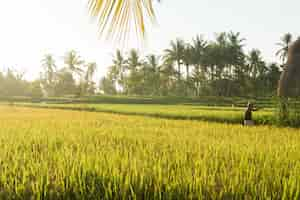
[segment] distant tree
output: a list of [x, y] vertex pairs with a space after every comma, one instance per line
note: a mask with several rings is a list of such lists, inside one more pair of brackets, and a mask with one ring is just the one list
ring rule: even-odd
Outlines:
[[280, 49], [276, 52], [276, 56], [280, 56], [278, 57], [280, 58], [282, 62], [282, 66], [284, 66], [286, 62], [288, 54], [289, 47], [292, 42], [292, 40], [293, 38], [291, 33], [288, 33], [284, 34], [281, 38], [281, 42], [276, 44], [280, 46]]
[[64, 62], [66, 69], [67, 69], [72, 73], [76, 75], [78, 75], [78, 76], [80, 79], [84, 71], [82, 68], [84, 61], [75, 50], [72, 50], [67, 52], [66, 53], [64, 57]]
[[198, 72], [202, 71], [202, 73], [205, 73], [206, 71], [205, 65], [203, 65], [203, 58], [206, 50], [207, 44], [208, 46], [207, 41], [204, 40], [202, 36], [197, 35], [193, 40], [192, 43], [192, 63], [195, 67]]
[[158, 95], [161, 93], [159, 92], [160, 86], [160, 62], [159, 64], [160, 57], [153, 54], [146, 56], [146, 61], [144, 64], [143, 70], [144, 72], [144, 83], [145, 93], [152, 95]]
[[178, 80], [181, 80], [181, 67], [184, 57], [185, 46], [185, 42], [181, 39], [176, 39], [176, 41], [171, 41], [170, 44], [170, 48], [167, 49], [163, 52], [165, 53], [164, 58], [165, 62], [170, 63], [176, 63], [177, 67], [177, 70]]
[[114, 83], [111, 79], [104, 77], [102, 79], [101, 77], [100, 84], [100, 91], [101, 91], [105, 94], [113, 95], [118, 93], [117, 92], [114, 84]]
[[168, 95], [175, 95], [177, 91], [176, 90], [176, 84], [178, 80], [177, 77], [177, 73], [175, 69], [173, 67], [172, 63], [169, 63], [165, 61], [163, 65], [160, 68], [160, 94], [165, 96]]
[[184, 51], [183, 57], [182, 61], [186, 68], [186, 78], [185, 82], [186, 84], [185, 90], [185, 94], [188, 95], [189, 93], [189, 91], [192, 86], [191, 80], [190, 77], [190, 68], [193, 63], [193, 49], [191, 45], [190, 44], [186, 44]]
[[140, 94], [143, 92], [142, 89], [142, 85], [140, 84], [143, 78], [143, 74], [141, 74], [141, 70], [140, 69], [143, 63], [143, 62], [140, 57], [138, 51], [134, 49], [132, 49], [131, 51], [130, 49], [129, 55], [127, 61], [127, 65], [129, 72], [129, 74], [127, 78], [127, 84], [128, 94]]
[[276, 95], [276, 90], [278, 85], [278, 81], [280, 77], [281, 71], [280, 72], [280, 67], [275, 63], [271, 63], [267, 68], [265, 75], [266, 84], [268, 93], [271, 93], [272, 95]]
[[3, 87], [4, 87], [4, 96], [26, 96], [29, 92], [29, 83], [23, 78], [24, 74], [25, 73], [19, 72], [11, 68], [8, 68], [6, 74], [5, 79]]
[[43, 72], [41, 72], [41, 83], [43, 87], [46, 91], [49, 96], [53, 96], [54, 95], [55, 79], [57, 67], [53, 55], [49, 54], [47, 54], [43, 57], [42, 62], [42, 64]]
[[201, 88], [204, 88], [205, 83], [206, 79], [207, 65], [204, 64], [204, 58], [206, 51], [206, 47], [207, 49], [208, 42], [203, 39], [203, 36], [197, 35], [192, 41], [192, 47], [191, 45], [192, 51], [192, 55], [191, 60], [192, 58], [192, 63], [194, 66], [194, 70], [192, 73], [193, 86], [195, 91], [195, 95], [198, 96], [199, 96], [201, 92]]
[[189, 45], [186, 45], [183, 53], [183, 57], [182, 59], [183, 63], [186, 67], [186, 79], [188, 82], [190, 75], [190, 66], [192, 65], [193, 61], [193, 51], [192, 46], [188, 44]]
[[261, 53], [258, 49], [252, 49], [247, 57], [248, 70], [251, 86], [252, 94], [256, 94], [257, 95], [262, 93], [265, 92], [263, 86], [264, 81], [263, 81], [265, 74], [267, 71], [266, 63], [263, 60]]
[[38, 80], [34, 81], [30, 84], [30, 96], [34, 98], [39, 98], [43, 97], [43, 94], [41, 86], [41, 82]]
[[92, 63], [87, 63], [86, 66], [86, 70], [84, 80], [84, 94], [94, 94], [95, 87], [95, 83], [93, 81], [93, 77], [95, 73], [97, 68], [97, 64], [94, 62], [90, 62]]
[[110, 72], [112, 76], [113, 76], [116, 83], [121, 87], [123, 92], [126, 91], [127, 91], [126, 86], [126, 82], [125, 75], [127, 66], [126, 65], [127, 61], [126, 60], [122, 54], [120, 50], [117, 50], [112, 62], [113, 62], [113, 65], [109, 68], [111, 69]]
[[265, 71], [265, 64], [263, 60], [262, 59], [261, 53], [258, 49], [255, 49], [251, 50], [247, 59], [248, 59], [250, 74], [250, 76], [254, 79], [255, 79]]
[[54, 89], [56, 97], [57, 96], [73, 95], [77, 94], [77, 88], [75, 80], [71, 72], [65, 69], [61, 69], [57, 74], [57, 84], [56, 84]]

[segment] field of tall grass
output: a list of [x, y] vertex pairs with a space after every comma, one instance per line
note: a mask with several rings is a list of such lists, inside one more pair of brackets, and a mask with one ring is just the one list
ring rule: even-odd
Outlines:
[[[56, 109], [32, 108], [0, 105], [0, 199], [292, 199], [296, 200], [300, 199], [300, 133], [299, 129], [279, 128], [270, 126], [244, 127], [239, 125], [190, 120], [178, 120], [141, 116], [126, 115], [98, 112], [92, 112]], [[181, 113], [180, 106], [176, 109]], [[211, 109], [205, 112], [212, 113]], [[228, 112], [237, 112], [230, 109]]]
[[[236, 124], [242, 124], [245, 110], [245, 108], [239, 107], [210, 106], [188, 105], [171, 105], [149, 104], [55, 104], [51, 103], [49, 104], [43, 103], [14, 103], [13, 106], [23, 106], [37, 108], [52, 108], [68, 110], [74, 110], [87, 111], [108, 113], [130, 115], [134, 115], [152, 117], [167, 119], [208, 121], [213, 122], [218, 122]], [[260, 125], [269, 124], [276, 124], [275, 110], [271, 108], [265, 108], [253, 114], [255, 122]]]

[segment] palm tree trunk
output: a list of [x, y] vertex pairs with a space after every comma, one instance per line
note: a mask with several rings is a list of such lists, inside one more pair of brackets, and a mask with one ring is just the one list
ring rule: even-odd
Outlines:
[[188, 81], [189, 77], [189, 65], [187, 63], [186, 68], [186, 78]]
[[178, 80], [182, 79], [181, 78], [181, 67], [180, 60], [177, 60], [178, 72]]

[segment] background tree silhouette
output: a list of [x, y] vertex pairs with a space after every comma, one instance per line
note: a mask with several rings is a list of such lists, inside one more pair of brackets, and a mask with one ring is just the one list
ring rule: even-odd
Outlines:
[[280, 58], [282, 62], [282, 66], [284, 66], [286, 62], [288, 54], [289, 47], [292, 42], [292, 34], [288, 33], [284, 34], [281, 38], [281, 42], [277, 43], [277, 45], [281, 47], [280, 48], [276, 53], [276, 56], [280, 56], [278, 57]]

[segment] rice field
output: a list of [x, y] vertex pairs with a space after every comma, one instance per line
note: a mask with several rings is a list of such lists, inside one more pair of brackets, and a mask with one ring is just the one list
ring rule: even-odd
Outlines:
[[[180, 105], [140, 104], [73, 104], [64, 104], [42, 103], [16, 103], [12, 105], [18, 106], [22, 106], [38, 108], [51, 108], [71, 110], [78, 110], [109, 113], [129, 115], [135, 115], [142, 116], [155, 117], [165, 119], [173, 119], [196, 120], [214, 122], [221, 122], [238, 124], [242, 124], [245, 108], [241, 107], [236, 107], [208, 106], [190, 105], [186, 105], [178, 104]], [[270, 108], [264, 108], [255, 113], [254, 114], [254, 120], [259, 124], [275, 124], [276, 120], [274, 113], [274, 109]]]
[[[177, 120], [143, 116], [138, 116], [100, 112], [92, 112], [68, 110], [21, 107], [0, 105], [0, 199], [292, 199], [296, 200], [300, 199], [300, 131], [296, 129], [269, 126], [245, 127], [240, 125], [190, 120]], [[211, 114], [210, 110], [202, 109], [202, 115]], [[225, 110], [223, 114], [237, 111]]]

